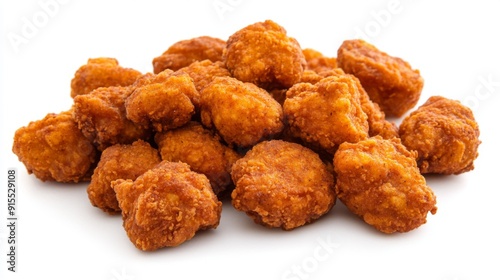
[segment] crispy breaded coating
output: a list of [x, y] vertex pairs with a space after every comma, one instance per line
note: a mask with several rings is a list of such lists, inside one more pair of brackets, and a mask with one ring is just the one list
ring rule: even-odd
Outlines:
[[320, 52], [311, 48], [307, 48], [302, 50], [304, 56], [306, 61], [306, 70], [311, 70], [318, 73], [335, 69], [338, 68], [336, 58], [332, 57], [326, 57]]
[[121, 211], [117, 201], [115, 192], [111, 186], [111, 182], [120, 179], [129, 179], [134, 180], [148, 170], [152, 168], [161, 162], [160, 156], [157, 150], [153, 148], [146, 142], [142, 140], [138, 140], [131, 144], [124, 145], [120, 144], [114, 145], [107, 148], [103, 151], [98, 164], [91, 178], [91, 181], [87, 188], [88, 197], [92, 205], [99, 208], [109, 214], [116, 214]]
[[209, 182], [205, 175], [192, 172], [187, 164], [164, 161], [138, 177], [135, 181], [120, 179], [112, 182], [112, 186], [116, 193], [117, 200], [122, 211], [123, 225], [129, 238], [138, 249], [146, 251], [156, 250], [163, 247], [170, 247], [179, 245], [193, 237], [198, 230], [214, 229], [218, 226], [222, 209], [222, 204], [213, 192]]
[[234, 164], [232, 170], [232, 177], [236, 187], [231, 194], [233, 206], [238, 210], [243, 211], [257, 223], [269, 227], [280, 227], [285, 230], [291, 230], [295, 228], [312, 222], [328, 212], [333, 206], [335, 202], [334, 183], [334, 178], [316, 153], [298, 144], [277, 140], [261, 142], [255, 146], [241, 159]]
[[425, 179], [420, 173], [415, 160], [416, 152], [410, 152], [402, 145], [399, 138], [393, 138], [389, 140], [377, 136], [355, 143], [342, 143], [334, 157], [333, 165], [337, 175], [336, 190], [338, 198], [354, 213], [359, 216], [367, 223], [384, 233], [407, 232], [416, 228], [425, 223], [428, 211], [435, 215], [437, 210], [436, 203], [436, 198], [433, 192], [426, 184]]
[[204, 87], [205, 87], [216, 77], [230, 77], [231, 75], [224, 65], [221, 61], [213, 62], [209, 60], [203, 60], [194, 62], [188, 66], [180, 69], [175, 74], [188, 74], [192, 78], [196, 88], [200, 93]]
[[480, 131], [477, 123], [474, 118], [472, 111], [458, 101], [451, 100], [440, 96], [431, 96], [423, 105], [413, 112], [403, 120], [400, 126], [400, 131], [402, 143], [409, 149], [418, 152], [417, 162], [421, 173], [459, 174], [473, 170], [474, 166], [473, 162], [478, 156], [478, 147], [481, 142], [479, 138]]
[[102, 58], [90, 58], [87, 63], [79, 68], [76, 72], [71, 82], [71, 97], [75, 97], [78, 95], [82, 95], [90, 93], [91, 91], [100, 87], [119, 86], [127, 86], [133, 84], [136, 79], [142, 75], [139, 71], [129, 68], [121, 67], [116, 59], [112, 58], [100, 57]]
[[232, 184], [230, 173], [232, 165], [241, 157], [235, 151], [224, 145], [220, 141], [219, 137], [215, 135], [209, 130], [202, 127], [202, 125], [196, 122], [191, 122], [180, 128], [156, 134], [155, 139], [161, 155], [162, 160], [174, 162], [180, 161], [188, 164], [193, 171], [206, 175], [209, 180], [215, 194], [217, 195], [223, 191]]
[[345, 74], [343, 70], [339, 68], [335, 68], [328, 70], [324, 70], [320, 72], [316, 72], [312, 70], [305, 70], [301, 78], [300, 83], [308, 83], [315, 84], [320, 81], [324, 78], [331, 76], [337, 76]]
[[214, 127], [228, 145], [234, 145], [242, 147], [249, 147], [264, 139], [272, 137], [280, 132], [283, 128], [283, 110], [278, 102], [271, 97], [268, 92], [251, 83], [244, 83], [233, 78], [227, 77], [217, 77], [209, 84], [204, 88], [201, 94], [201, 119], [204, 125], [210, 128]]
[[347, 73], [355, 75], [359, 80], [373, 102], [377, 103], [387, 116], [395, 116], [399, 117], [416, 105], [420, 97], [424, 82], [418, 70], [412, 69], [409, 63], [397, 57], [390, 56], [386, 53], [379, 50], [374, 46], [362, 40], [347, 40], [339, 47], [337, 62], [339, 66]]
[[154, 130], [160, 132], [179, 127], [189, 122], [192, 116], [195, 112], [195, 108], [190, 97], [199, 96], [192, 79], [187, 74], [175, 75], [170, 71], [167, 71], [165, 75], [147, 76], [140, 79], [134, 86], [134, 90], [125, 102], [126, 114], [127, 118], [137, 124], [144, 126], [152, 126]]
[[164, 70], [169, 69], [175, 71], [187, 66], [196, 61], [209, 60], [213, 62], [220, 61], [222, 60], [222, 56], [223, 50], [226, 46], [226, 42], [220, 39], [207, 36], [200, 36], [192, 39], [184, 40], [177, 42], [171, 46], [160, 56], [153, 59], [154, 73], [158, 74]]
[[238, 31], [229, 37], [226, 48], [223, 54], [223, 60], [227, 68], [234, 77], [244, 82], [250, 82], [268, 90], [275, 89], [289, 88], [300, 80], [303, 71], [306, 65], [305, 59], [299, 44], [294, 38], [288, 37], [285, 29], [276, 23], [270, 20], [263, 22], [259, 22], [248, 26]]
[[314, 85], [309, 83], [299, 83], [290, 88], [287, 93], [287, 98], [284, 103], [283, 107], [287, 123], [293, 136], [299, 137], [305, 141], [317, 145], [330, 152], [333, 153], [337, 145], [346, 142], [356, 142], [364, 139], [368, 137], [368, 124], [366, 115], [361, 108], [360, 99], [360, 93], [354, 82], [349, 76], [344, 75], [342, 76], [331, 76], [323, 79]]
[[76, 96], [74, 99], [74, 111], [73, 116], [83, 134], [101, 151], [115, 144], [129, 144], [139, 139], [147, 140], [151, 136], [151, 132], [148, 126], [144, 126], [138, 125], [127, 119], [125, 108], [125, 101], [132, 92], [132, 87], [129, 86], [125, 87], [103, 87], [93, 90], [90, 94]]
[[97, 150], [87, 138], [82, 134], [72, 116], [72, 111], [70, 110], [56, 114], [53, 113], [46, 115], [43, 119], [29, 123], [27, 126], [19, 128], [15, 133], [12, 151], [25, 166], [29, 174], [33, 174], [39, 179], [43, 181], [72, 182], [88, 181], [93, 168], [97, 160]]

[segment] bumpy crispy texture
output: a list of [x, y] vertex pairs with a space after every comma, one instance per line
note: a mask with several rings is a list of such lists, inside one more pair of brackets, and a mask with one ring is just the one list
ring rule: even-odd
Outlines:
[[232, 193], [232, 204], [238, 210], [243, 211], [257, 223], [269, 227], [280, 227], [285, 230], [290, 230], [312, 222], [328, 212], [333, 206], [335, 202], [334, 183], [333, 175], [327, 171], [326, 166], [314, 152], [298, 144], [277, 140], [261, 142], [255, 146], [241, 159], [234, 164], [232, 170], [232, 177], [236, 186]]
[[338, 68], [333, 68], [335, 69], [326, 70], [320, 71], [322, 72], [318, 72], [311, 70], [306, 70], [304, 71], [300, 81], [302, 83], [308, 83], [315, 84], [320, 81], [324, 78], [331, 76], [337, 76], [345, 74], [345, 73], [342, 69]]
[[91, 178], [91, 182], [87, 188], [88, 197], [92, 205], [99, 208], [105, 212], [111, 214], [116, 214], [121, 212], [115, 193], [111, 186], [111, 182], [120, 179], [129, 179], [134, 180], [148, 170], [160, 163], [161, 161], [158, 151], [150, 146], [146, 141], [138, 140], [131, 144], [127, 145], [118, 144], [107, 148], [103, 151], [98, 164]]
[[241, 157], [235, 151], [222, 144], [217, 136], [197, 122], [192, 122], [180, 128], [166, 132], [155, 134], [155, 141], [158, 145], [162, 160], [174, 162], [180, 161], [188, 164], [193, 171], [206, 175], [209, 180], [215, 194], [217, 195], [223, 191], [232, 184], [230, 173], [232, 165]]
[[87, 138], [82, 134], [72, 116], [72, 111], [70, 110], [57, 114], [48, 114], [43, 119], [29, 123], [29, 125], [18, 129], [15, 133], [12, 151], [17, 155], [19, 159], [25, 166], [29, 174], [33, 174], [39, 179], [43, 181], [72, 182], [88, 181], [97, 160], [97, 150]]
[[279, 103], [275, 100], [264, 90], [251, 83], [244, 83], [236, 79], [228, 77], [217, 77], [208, 85], [204, 89], [201, 94], [201, 117], [203, 124], [209, 128], [214, 127], [226, 142], [230, 145], [234, 145], [242, 147], [249, 147], [254, 145], [263, 139], [270, 138], [282, 131], [283, 127], [283, 110]]
[[82, 95], [90, 93], [91, 91], [100, 87], [119, 86], [127, 86], [133, 84], [136, 79], [142, 75], [139, 71], [129, 68], [121, 67], [116, 59], [103, 57], [101, 58], [88, 59], [87, 64], [80, 67], [76, 72], [71, 82], [71, 97], [75, 97], [78, 95]]
[[294, 38], [288, 37], [284, 28], [272, 21], [267, 20], [264, 22], [259, 22], [248, 26], [238, 31], [229, 37], [226, 48], [223, 54], [223, 59], [227, 68], [234, 77], [244, 82], [250, 82], [269, 90], [277, 88], [288, 88], [299, 81], [306, 64], [305, 59], [299, 44]]
[[125, 87], [103, 87], [93, 90], [90, 94], [76, 96], [74, 99], [74, 118], [83, 134], [101, 151], [115, 144], [129, 144], [139, 139], [149, 139], [151, 132], [149, 127], [137, 125], [126, 118], [125, 101], [132, 92], [132, 86]]
[[164, 76], [163, 74], [155, 76], [149, 75], [138, 80], [132, 93], [127, 99], [125, 103], [126, 113], [127, 118], [133, 122], [143, 126], [147, 126], [151, 125], [155, 131], [160, 132], [179, 127], [189, 122], [192, 116], [195, 112], [195, 108], [190, 98], [199, 96], [192, 79], [187, 74], [175, 75], [170, 71], [167, 71]]
[[224, 65], [221, 61], [213, 62], [209, 60], [204, 60], [195, 62], [186, 67], [180, 69], [175, 73], [182, 74], [188, 74], [192, 78], [196, 88], [200, 93], [204, 87], [205, 87], [216, 77], [230, 77], [231, 75]]
[[325, 71], [333, 70], [333, 69], [337, 68], [337, 63], [336, 58], [332, 57], [326, 57], [320, 52], [311, 48], [307, 48], [302, 50], [304, 56], [306, 61], [306, 70], [311, 70], [318, 73]]
[[192, 238], [198, 230], [214, 229], [218, 226], [222, 209], [222, 204], [213, 192], [206, 176], [192, 171], [186, 163], [175, 163], [164, 161], [140, 176], [135, 181], [120, 179], [112, 182], [112, 186], [115, 191], [119, 205], [122, 210], [123, 224], [129, 238], [139, 250], [150, 251], [165, 247], [177, 246]]
[[400, 131], [402, 143], [410, 150], [414, 150], [418, 152], [418, 157], [417, 161], [422, 173], [460, 174], [474, 169], [474, 161], [478, 156], [478, 147], [481, 142], [479, 139], [480, 130], [471, 110], [457, 101], [452, 100], [439, 96], [434, 96], [428, 99], [426, 103], [413, 112], [403, 120], [400, 126]]
[[169, 69], [175, 71], [187, 66], [196, 61], [209, 60], [213, 62], [220, 61], [222, 60], [222, 56], [223, 50], [226, 46], [226, 42], [220, 39], [207, 36], [203, 36], [177, 42], [171, 46], [160, 56], [153, 59], [154, 73], [159, 73], [166, 69]]
[[293, 86], [287, 93], [287, 98], [284, 103], [283, 107], [287, 123], [293, 136], [298, 137], [307, 142], [318, 145], [329, 152], [333, 153], [337, 145], [346, 142], [356, 142], [364, 139], [368, 137], [368, 124], [366, 115], [361, 108], [360, 99], [360, 92], [350, 77], [345, 75], [341, 76], [330, 76], [313, 85], [309, 83], [300, 83]]
[[359, 216], [367, 223], [384, 233], [405, 232], [413, 230], [426, 222], [426, 218], [429, 211], [433, 214], [437, 211], [435, 195], [427, 185], [425, 179], [420, 173], [415, 160], [417, 152], [410, 152], [402, 145], [399, 138], [393, 138], [389, 140], [377, 136], [355, 143], [347, 143], [341, 144], [334, 157], [334, 169], [337, 175], [336, 191], [339, 199], [354, 213]]
[[345, 40], [338, 50], [337, 64], [346, 72], [355, 75], [360, 81], [363, 87], [367, 92], [371, 100], [379, 105], [386, 115], [399, 117], [416, 105], [420, 97], [424, 82], [418, 70], [412, 69], [409, 63], [399, 58], [391, 56], [379, 50], [374, 46], [362, 40]]

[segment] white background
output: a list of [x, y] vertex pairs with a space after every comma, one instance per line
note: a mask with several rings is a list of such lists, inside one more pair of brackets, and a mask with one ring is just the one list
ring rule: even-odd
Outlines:
[[[51, 0], [1, 0], [1, 14], [1, 133], [1, 183], [0, 279], [90, 279], [123, 280], [220, 278], [225, 279], [432, 279], [439, 280], [500, 279], [499, 207], [500, 187], [497, 179], [499, 163], [500, 44], [498, 38], [500, 1], [268, 1], [258, 0], [150, 1], [59, 1], [47, 11], [41, 6]], [[151, 60], [177, 41], [203, 35], [226, 39], [241, 27], [270, 18], [287, 29], [289, 35], [297, 38], [303, 48], [313, 48], [333, 57], [343, 40], [360, 36], [359, 30], [365, 32], [367, 40], [392, 55], [401, 57], [420, 70], [426, 82], [419, 105], [432, 95], [440, 95], [463, 101], [472, 108], [480, 126], [482, 143], [474, 171], [458, 176], [427, 176], [427, 181], [437, 195], [439, 209], [435, 216], [429, 216], [427, 224], [409, 233], [388, 235], [379, 233], [349, 213], [340, 202], [325, 216], [315, 223], [289, 232], [269, 229], [256, 225], [243, 213], [235, 211], [229, 203], [225, 203], [219, 228], [199, 234], [181, 246], [148, 253], [137, 250], [127, 238], [119, 216], [110, 216], [91, 206], [87, 197], [85, 184], [73, 185], [41, 182], [27, 174], [24, 167], [11, 152], [12, 138], [16, 129], [49, 113], [67, 110], [71, 106], [70, 81], [75, 71], [91, 57], [109, 56], [117, 58], [121, 65], [145, 72], [152, 71]], [[18, 168], [18, 260], [16, 273], [7, 272], [6, 253], [6, 177], [8, 168]], [[23, 38], [19, 44], [11, 42], [12, 37]], [[32, 23], [36, 29], [25, 30]]]

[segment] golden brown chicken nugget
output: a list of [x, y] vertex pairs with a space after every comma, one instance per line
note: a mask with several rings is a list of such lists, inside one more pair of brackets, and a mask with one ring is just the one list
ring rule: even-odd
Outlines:
[[277, 140], [261, 142], [255, 146], [241, 159], [234, 164], [232, 170], [232, 177], [236, 186], [232, 193], [232, 204], [238, 210], [243, 211], [257, 223], [269, 227], [280, 227], [286, 231], [312, 222], [328, 212], [333, 206], [335, 202], [334, 183], [334, 178], [316, 153], [298, 144]]
[[129, 238], [139, 250], [150, 251], [165, 247], [170, 247], [179, 245], [193, 237], [198, 230], [216, 229], [220, 220], [222, 205], [213, 192], [208, 179], [204, 175], [192, 172], [187, 164], [164, 161], [155, 167], [146, 172], [135, 180], [119, 180], [113, 181], [112, 186], [116, 193], [117, 200], [122, 211], [123, 225]]
[[177, 42], [168, 48], [161, 56], [154, 58], [153, 63], [154, 73], [159, 73], [166, 69], [169, 69], [175, 71], [187, 66], [196, 61], [209, 60], [213, 62], [220, 61], [222, 60], [222, 56], [223, 50], [226, 46], [226, 42], [220, 39], [207, 36], [203, 36]]
[[373, 102], [377, 103], [386, 115], [399, 117], [417, 104], [424, 84], [424, 80], [420, 75], [419, 71], [412, 69], [409, 63], [397, 57], [393, 57], [379, 50], [374, 46], [362, 40], [347, 40], [339, 47], [337, 62], [339, 66], [347, 73], [355, 75], [359, 80]]
[[152, 168], [161, 162], [160, 156], [157, 150], [153, 148], [145, 141], [139, 140], [131, 144], [127, 145], [123, 145], [119, 144], [108, 147], [103, 151], [98, 164], [91, 178], [91, 182], [87, 188], [88, 197], [92, 205], [110, 214], [115, 214], [121, 211], [118, 204], [115, 193], [111, 186], [111, 182], [120, 179], [129, 179], [134, 180], [148, 170]]
[[335, 154], [333, 165], [337, 175], [336, 190], [338, 198], [354, 213], [359, 216], [367, 223], [384, 233], [407, 232], [416, 228], [425, 223], [428, 211], [433, 214], [437, 211], [436, 198], [433, 192], [426, 184], [425, 179], [420, 173], [415, 160], [417, 152], [410, 152], [402, 145], [399, 138], [393, 138], [389, 140], [377, 136], [355, 143], [342, 143]]
[[[230, 77], [231, 75], [224, 65], [221, 61], [213, 62], [209, 60], [200, 61], [194, 62], [188, 66], [180, 69], [175, 74], [188, 74], [192, 78], [196, 88], [200, 93], [204, 87], [205, 87], [216, 77]], [[198, 107], [198, 103], [194, 105]]]
[[235, 151], [224, 145], [220, 141], [219, 137], [213, 134], [212, 131], [206, 129], [200, 124], [196, 122], [191, 122], [180, 128], [156, 134], [155, 141], [158, 145], [162, 160], [167, 160], [172, 162], [176, 162], [180, 161], [188, 164], [193, 171], [206, 175], [209, 180], [215, 194], [217, 195], [226, 189], [232, 182], [230, 174], [232, 165], [241, 157]]
[[90, 179], [90, 174], [97, 160], [97, 150], [87, 138], [82, 134], [72, 116], [72, 111], [70, 110], [57, 114], [48, 114], [43, 119], [29, 123], [27, 126], [19, 128], [15, 133], [12, 151], [17, 155], [19, 159], [25, 166], [29, 174], [33, 173], [37, 178], [43, 181], [72, 182], [86, 181]]
[[299, 44], [294, 38], [288, 37], [285, 29], [276, 23], [270, 20], [263, 22], [259, 22], [248, 26], [238, 31], [229, 37], [226, 48], [223, 54], [223, 59], [227, 68], [234, 77], [244, 82], [250, 82], [269, 90], [277, 88], [288, 88], [299, 81], [306, 64], [305, 59]]
[[474, 161], [478, 156], [478, 147], [481, 142], [479, 139], [480, 130], [471, 110], [457, 101], [452, 100], [439, 96], [432, 96], [423, 105], [413, 112], [403, 120], [400, 126], [400, 131], [402, 143], [409, 149], [419, 152], [417, 160], [421, 173], [460, 174], [474, 169]]
[[337, 63], [336, 58], [332, 57], [326, 57], [320, 52], [316, 50], [310, 48], [302, 49], [306, 62], [306, 70], [311, 70], [317, 73], [332, 70], [337, 68]]
[[138, 77], [142, 75], [139, 71], [129, 68], [121, 67], [116, 59], [102, 57], [100, 58], [94, 58], [88, 59], [88, 62], [77, 70], [71, 82], [71, 97], [90, 93], [91, 91], [100, 87], [119, 86], [125, 86], [132, 85]]
[[201, 116], [203, 124], [209, 128], [215, 128], [225, 141], [230, 145], [236, 145], [242, 147], [249, 147], [264, 139], [271, 137], [281, 132], [283, 128], [283, 112], [282, 108], [278, 102], [272, 98], [268, 92], [251, 83], [244, 83], [234, 78], [228, 77], [217, 77], [208, 85], [204, 89], [201, 94]]

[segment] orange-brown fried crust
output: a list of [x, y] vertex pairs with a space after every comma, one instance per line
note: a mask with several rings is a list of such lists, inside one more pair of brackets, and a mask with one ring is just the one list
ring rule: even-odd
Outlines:
[[215, 135], [209, 130], [202, 127], [202, 125], [196, 122], [191, 122], [180, 128], [166, 132], [158, 133], [155, 136], [155, 141], [158, 146], [162, 159], [174, 162], [180, 161], [188, 164], [193, 171], [206, 175], [209, 180], [215, 194], [217, 195], [223, 191], [232, 184], [230, 175], [232, 164], [241, 157], [236, 152], [221, 143], [219, 137]]
[[169, 69], [175, 71], [187, 66], [196, 61], [209, 60], [213, 62], [220, 61], [222, 60], [223, 49], [225, 48], [226, 42], [220, 39], [207, 36], [203, 36], [177, 42], [171, 46], [160, 56], [153, 59], [153, 63], [154, 73], [159, 73], [166, 69]]
[[137, 78], [142, 75], [139, 71], [129, 68], [121, 67], [116, 59], [112, 58], [90, 58], [88, 62], [77, 70], [71, 82], [71, 97], [76, 97], [76, 96], [90, 93], [91, 91], [100, 87], [119, 86], [127, 86], [133, 84]]
[[334, 157], [333, 165], [337, 175], [336, 190], [338, 198], [354, 213], [359, 216], [367, 223], [384, 233], [407, 232], [416, 228], [425, 223], [428, 211], [433, 214], [437, 211], [435, 195], [427, 185], [425, 179], [420, 173], [415, 160], [416, 152], [410, 152], [402, 145], [399, 138], [393, 138], [389, 140], [377, 136], [355, 143], [342, 143]]
[[335, 194], [333, 189], [334, 181], [333, 175], [327, 171], [326, 165], [322, 162], [316, 153], [298, 144], [277, 140], [261, 142], [255, 146], [242, 158], [233, 165], [232, 176], [236, 186], [232, 193], [232, 204], [238, 210], [243, 211], [257, 223], [269, 227], [279, 227], [285, 230], [291, 230], [295, 228], [312, 222], [328, 212], [333, 206], [335, 202]]
[[355, 75], [359, 80], [373, 102], [377, 103], [387, 116], [395, 116], [399, 117], [416, 105], [420, 97], [424, 82], [418, 70], [412, 69], [409, 63], [399, 58], [391, 56], [379, 50], [374, 46], [362, 40], [347, 40], [339, 47], [337, 62], [339, 66], [347, 73]]
[[[195, 62], [186, 67], [182, 68], [175, 72], [177, 74], [188, 74], [192, 78], [196, 88], [200, 93], [204, 87], [205, 87], [216, 77], [230, 77], [231, 75], [224, 65], [221, 61], [213, 62], [209, 60], [204, 60]], [[198, 103], [194, 105], [198, 107]]]
[[112, 182], [112, 186], [116, 193], [117, 200], [122, 211], [123, 225], [131, 242], [140, 250], [149, 251], [156, 250], [163, 247], [170, 247], [179, 245], [193, 237], [198, 230], [215, 229], [219, 224], [222, 207], [221, 203], [213, 192], [206, 176], [192, 171], [186, 163], [175, 163], [164, 161], [139, 177], [135, 181], [120, 179]]
[[402, 143], [410, 150], [414, 150], [418, 152], [418, 157], [417, 161], [422, 173], [459, 174], [475, 169], [473, 162], [478, 156], [478, 147], [481, 142], [479, 139], [480, 130], [471, 110], [457, 101], [452, 100], [439, 96], [432, 96], [423, 105], [413, 112], [403, 120], [400, 126], [400, 131]]
[[307, 48], [302, 50], [304, 56], [306, 61], [306, 70], [311, 70], [318, 73], [335, 69], [338, 68], [336, 58], [332, 57], [326, 57], [320, 52], [310, 48]]
[[288, 37], [284, 28], [272, 21], [267, 20], [264, 22], [259, 22], [248, 26], [238, 31], [229, 37], [226, 48], [223, 54], [223, 59], [227, 68], [234, 77], [244, 82], [250, 82], [268, 90], [279, 88], [288, 88], [299, 81], [306, 64], [305, 59], [299, 44], [294, 38]]
[[121, 211], [118, 204], [115, 193], [111, 186], [112, 181], [120, 179], [129, 179], [134, 180], [148, 170], [152, 168], [161, 162], [158, 151], [150, 146], [146, 141], [138, 140], [131, 144], [127, 145], [118, 144], [108, 147], [103, 151], [98, 164], [91, 178], [91, 181], [87, 189], [88, 197], [92, 205], [99, 208], [105, 212], [111, 214], [115, 214]]
[[214, 127], [226, 142], [230, 145], [234, 145], [242, 147], [249, 147], [267, 138], [270, 138], [282, 131], [283, 127], [283, 110], [279, 103], [271, 97], [269, 93], [262, 89], [251, 83], [244, 83], [234, 78], [226, 77], [217, 77], [208, 85], [204, 89], [201, 94], [201, 118], [204, 125], [210, 128]]
[[12, 151], [17, 155], [19, 159], [25, 166], [29, 174], [33, 173], [37, 178], [43, 181], [72, 182], [88, 181], [90, 178], [89, 174], [97, 161], [97, 150], [87, 138], [82, 134], [72, 116], [72, 111], [70, 110], [57, 114], [48, 114], [43, 119], [29, 123], [29, 125], [18, 129], [15, 133]]

